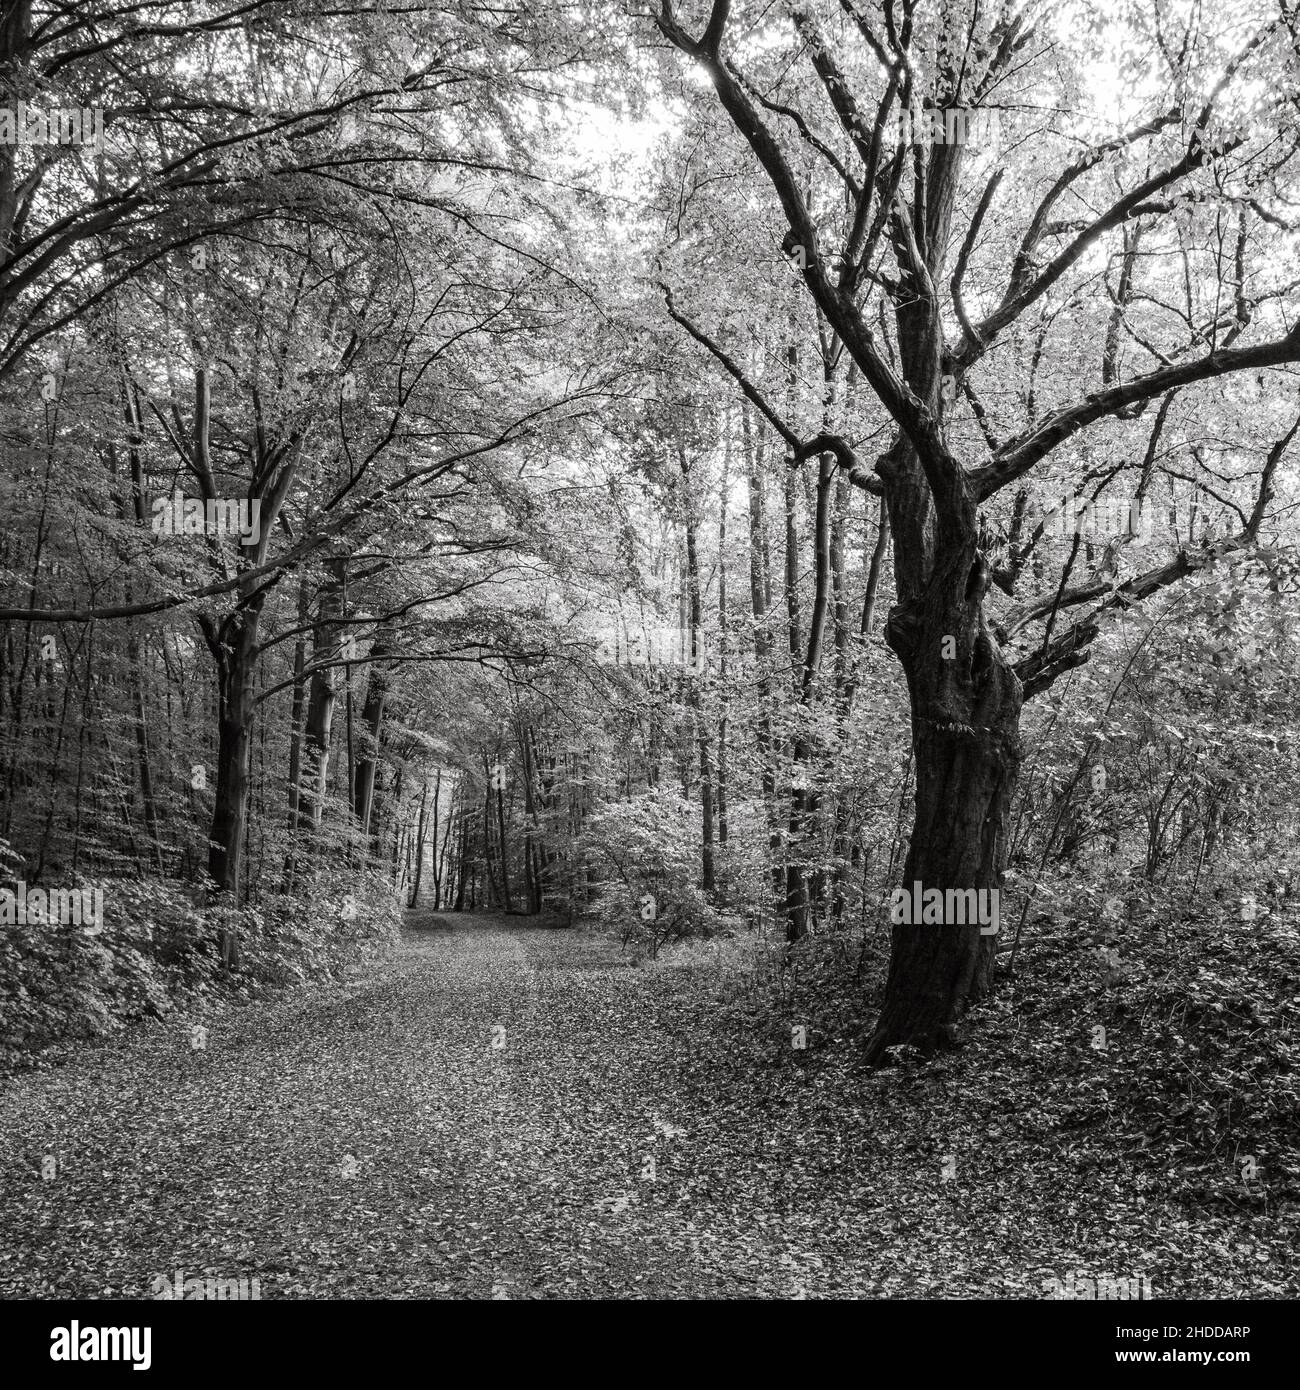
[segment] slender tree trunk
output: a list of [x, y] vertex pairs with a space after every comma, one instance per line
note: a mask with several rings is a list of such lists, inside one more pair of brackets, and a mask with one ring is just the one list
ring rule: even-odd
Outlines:
[[506, 912], [513, 912], [510, 887], [508, 859], [508, 845], [505, 819], [503, 786], [497, 786], [497, 815], [499, 831], [499, 843], [501, 858], [501, 872], [502, 898]]
[[719, 595], [718, 604], [719, 638], [719, 687], [721, 704], [718, 727], [717, 748], [717, 809], [718, 845], [725, 851], [728, 839], [728, 780], [729, 640], [727, 577], [727, 520], [733, 430], [729, 411], [725, 423], [724, 451], [719, 510], [718, 552]]
[[686, 677], [697, 741], [701, 784], [702, 843], [701, 886], [705, 894], [712, 895], [716, 889], [714, 846], [715, 836], [714, 773], [711, 743], [705, 721], [703, 690], [707, 665], [703, 628], [703, 609], [698, 550], [698, 536], [690, 464], [684, 449], [679, 445], [678, 455], [681, 472], [685, 537], [687, 614], [689, 633], [683, 640], [689, 666]]
[[441, 848], [435, 847], [439, 869], [440, 889], [438, 906], [444, 901], [450, 902], [456, 873], [455, 863], [450, 855], [451, 840], [461, 813], [459, 805], [459, 788], [454, 783], [446, 817]]
[[434, 899], [433, 906], [435, 911], [440, 907], [441, 885], [441, 874], [438, 851], [439, 847], [440, 809], [442, 770], [440, 766], [436, 771], [434, 795], [431, 810], [431, 823], [430, 838], [432, 846], [432, 861], [431, 866], [434, 883]]
[[341, 655], [343, 637], [341, 624], [346, 561], [336, 556], [328, 563], [328, 574], [319, 591], [312, 657], [315, 668], [310, 680], [304, 738], [308, 776], [307, 789], [299, 808], [300, 826], [305, 830], [319, 832], [326, 799], [334, 713], [341, 676], [341, 668], [335, 664]]
[[[133, 714], [137, 770], [154, 872], [163, 873], [162, 849], [154, 790], [148, 736], [142, 644], [136, 622], [128, 621], [126, 640], [129, 688]], [[144, 526], [146, 515], [140, 447], [142, 440], [137, 411], [128, 379], [123, 375], [121, 389], [130, 477], [125, 484], [119, 475], [117, 448], [110, 440], [104, 451], [109, 481], [109, 492], [116, 505], [120, 520], [127, 525]], [[135, 843], [134, 828], [131, 824], [132, 798], [123, 786], [123, 810], [133, 847]], [[124, 599], [129, 605], [135, 598], [129, 570], [124, 581]]]
[[801, 638], [801, 617], [798, 584], [799, 573], [798, 540], [798, 503], [794, 470], [786, 468], [783, 483], [784, 517], [784, 593], [787, 622], [787, 638], [792, 680], [798, 680], [803, 658]]
[[468, 829], [469, 813], [467, 809], [460, 812], [460, 831], [458, 845], [455, 898], [452, 910], [458, 914], [465, 910], [465, 899], [468, 876], [467, 867], [468, 845]]
[[[221, 624], [204, 614], [199, 623], [217, 670], [218, 684], [217, 712], [218, 738], [213, 817], [209, 832], [208, 872], [218, 892], [237, 905], [241, 891], [242, 856], [246, 839], [260, 618], [269, 590], [247, 579], [239, 584], [236, 608]], [[206, 496], [214, 495], [210, 456], [210, 393], [207, 371], [196, 371], [193, 463]], [[234, 930], [223, 929], [219, 943], [222, 959], [228, 970], [239, 968], [239, 941]], [[264, 513], [261, 524], [269, 528], [273, 517]], [[246, 555], [254, 562], [265, 549]]]
[[538, 828], [538, 792], [536, 782], [537, 771], [530, 732], [521, 722], [516, 725], [523, 766], [525, 833], [525, 869], [528, 912], [534, 916], [542, 911], [542, 899]]
[[[427, 802], [429, 789], [427, 778], [422, 787], [420, 807], [418, 814], [414, 850], [414, 863], [413, 884], [408, 904], [412, 908], [417, 907], [422, 882], [427, 826]], [[434, 796], [435, 809], [438, 794], [436, 789]], [[436, 846], [436, 825], [434, 838]], [[437, 777], [440, 783], [440, 771]]]
[[491, 829], [493, 817], [491, 774], [486, 753], [484, 757], [485, 773], [485, 786], [483, 818], [484, 872], [484, 900], [490, 906], [500, 908], [501, 900], [492, 859]]
[[771, 729], [771, 715], [773, 692], [771, 661], [773, 645], [767, 625], [767, 616], [771, 604], [770, 563], [764, 490], [762, 432], [752, 430], [749, 407], [747, 402], [742, 412], [742, 438], [746, 456], [749, 526], [750, 592], [756, 681], [756, 742], [760, 761], [763, 798], [768, 827], [769, 872], [772, 883], [773, 904], [781, 901], [784, 887], [781, 828], [777, 819], [775, 763], [775, 749]]
[[309, 597], [306, 576], [300, 580], [298, 594], [297, 623], [301, 632], [295, 643], [290, 723], [290, 742], [288, 771], [289, 791], [289, 823], [291, 842], [284, 869], [286, 888], [291, 887], [297, 875], [297, 849], [296, 840], [302, 806], [302, 752], [306, 697], [305, 669], [306, 665], [306, 629], [309, 613]]
[[[393, 837], [392, 874], [395, 884], [397, 881], [397, 872], [400, 835], [402, 824], [402, 796], [405, 772], [403, 767], [399, 765], [396, 775], [391, 804], [391, 813], [390, 818]], [[382, 844], [382, 830], [377, 833]]]
[[[860, 648], [846, 664], [846, 674], [839, 687], [837, 714], [842, 742], [847, 739], [856, 691], [866, 657], [866, 646], [873, 628], [880, 581], [889, 540], [888, 510], [885, 500], [880, 498], [876, 539], [870, 555], [859, 630]], [[837, 863], [833, 907], [837, 922], [841, 920], [847, 903], [849, 867], [860, 862], [861, 849], [854, 835], [842, 797], [837, 810], [836, 832], [839, 858]]]
[[[537, 809], [537, 823], [535, 828], [538, 875], [539, 910], [544, 910], [548, 893], [554, 891], [555, 867], [558, 857], [551, 846], [551, 832], [557, 801], [555, 788], [556, 772], [556, 758], [553, 752], [543, 755], [535, 728], [529, 724], [526, 733], [531, 755], [531, 763], [536, 780], [534, 805]], [[541, 812], [547, 813], [544, 825], [541, 818]]]
[[815, 503], [814, 534], [815, 583], [813, 604], [809, 619], [807, 653], [800, 658], [799, 674], [798, 721], [792, 749], [792, 779], [786, 851], [785, 913], [787, 941], [795, 942], [807, 934], [816, 887], [810, 862], [820, 801], [815, 785], [814, 748], [810, 725], [816, 680], [820, 672], [830, 589], [830, 507], [833, 494], [834, 456], [821, 455]]
[[[798, 694], [797, 722], [792, 752], [792, 781], [788, 823], [785, 898], [786, 935], [789, 942], [800, 940], [809, 931], [814, 903], [819, 901], [824, 887], [822, 873], [811, 863], [817, 840], [821, 799], [814, 762], [813, 712], [823, 660], [826, 626], [830, 615], [834, 565], [832, 507], [835, 496], [835, 455], [823, 452], [819, 460], [813, 507], [814, 592], [807, 633], [807, 648], [795, 668]], [[823, 388], [822, 430], [829, 432], [834, 425], [836, 338], [822, 334]], [[794, 651], [798, 628], [797, 612], [791, 612], [791, 644]]]
[[353, 797], [353, 809], [362, 836], [369, 833], [372, 813], [382, 725], [389, 687], [389, 675], [382, 663], [391, 652], [393, 634], [391, 629], [382, 626], [376, 633], [369, 655], [370, 661], [366, 697], [362, 712], [363, 733], [360, 752], [356, 761]]

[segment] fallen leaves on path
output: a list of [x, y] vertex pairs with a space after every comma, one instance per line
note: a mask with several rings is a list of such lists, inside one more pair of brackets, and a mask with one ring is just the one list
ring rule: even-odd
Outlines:
[[414, 918], [401, 953], [348, 985], [208, 1018], [205, 1047], [194, 1048], [188, 1022], [137, 1030], [57, 1071], [18, 1077], [0, 1095], [0, 1296], [147, 1296], [159, 1276], [258, 1277], [262, 1297], [632, 1297], [1041, 1296], [1044, 1278], [1073, 1269], [1148, 1274], [1158, 1296], [1264, 1294], [1292, 1287], [1284, 1230], [1259, 1218], [1192, 1220], [1121, 1171], [1076, 1165], [1025, 1140], [1016, 1119], [962, 1104], [960, 1055], [923, 1070], [867, 1074], [850, 1046], [796, 1052], [741, 1009], [721, 1006], [706, 964], [687, 970], [631, 969], [611, 943], [576, 931], [546, 931], [502, 917]]

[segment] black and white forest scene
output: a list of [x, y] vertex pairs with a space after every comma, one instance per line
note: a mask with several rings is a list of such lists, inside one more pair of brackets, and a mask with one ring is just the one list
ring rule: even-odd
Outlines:
[[1016, 1307], [1019, 1325], [1078, 1332], [1090, 1361], [1249, 1362], [1265, 1316], [1300, 1292], [1300, 3], [1268, 0], [6, 0], [0, 28], [0, 1327], [56, 1380], [70, 1361], [179, 1375], [236, 1354], [241, 1327], [315, 1315], [328, 1338], [409, 1301], [855, 1302], [901, 1337], [925, 1304]]

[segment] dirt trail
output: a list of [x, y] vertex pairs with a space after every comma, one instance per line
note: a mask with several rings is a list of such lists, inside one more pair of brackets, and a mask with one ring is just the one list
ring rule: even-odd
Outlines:
[[[148, 1296], [162, 1277], [257, 1278], [261, 1297], [807, 1297], [916, 1294], [1041, 1296], [1044, 1275], [1079, 1268], [1151, 1275], [1159, 1294], [1249, 1285], [1228, 1268], [1253, 1265], [1244, 1229], [1212, 1221], [1190, 1230], [1184, 1212], [1157, 1209], [1119, 1175], [1073, 1170], [971, 1111], [956, 1070], [909, 1078], [866, 1076], [848, 1048], [793, 1057], [778, 1028], [720, 1003], [715, 988], [689, 971], [630, 967], [610, 942], [513, 918], [412, 913], [402, 951], [348, 986], [232, 1011], [211, 1022], [204, 1049], [193, 1049], [187, 1023], [140, 1028], [56, 1071], [24, 1076], [0, 1093], [0, 1296]], [[1182, 1228], [1176, 1254], [1163, 1244], [1177, 1220]]]

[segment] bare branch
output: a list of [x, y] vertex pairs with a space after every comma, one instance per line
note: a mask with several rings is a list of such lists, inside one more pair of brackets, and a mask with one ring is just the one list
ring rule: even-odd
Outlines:
[[881, 480], [864, 464], [850, 444], [839, 435], [822, 433], [807, 441], [801, 441], [798, 435], [770, 404], [726, 350], [677, 308], [670, 289], [660, 281], [669, 315], [714, 356], [740, 387], [743, 393], [771, 424], [790, 449], [792, 462], [799, 463], [816, 454], [825, 452], [834, 454], [852, 484], [870, 493], [879, 494], [882, 490]]
[[1274, 483], [1278, 466], [1300, 429], [1300, 415], [1285, 435], [1272, 446], [1265, 462], [1251, 516], [1237, 536], [1205, 546], [1193, 552], [1183, 548], [1172, 560], [1114, 587], [1103, 579], [1069, 591], [1035, 608], [1016, 623], [1012, 631], [1022, 629], [1033, 616], [1080, 604], [1108, 595], [1084, 618], [1014, 667], [1024, 686], [1026, 699], [1049, 687], [1061, 673], [1088, 661], [1088, 647], [1100, 632], [1099, 618], [1109, 610], [1134, 605], [1206, 566], [1220, 556], [1244, 550], [1255, 544], [1269, 505], [1274, 496]]
[[1166, 367], [1085, 397], [1083, 401], [1052, 413], [1030, 432], [1008, 442], [989, 465], [972, 471], [969, 475], [977, 497], [983, 501], [1020, 476], [1072, 435], [1095, 421], [1116, 414], [1125, 407], [1185, 385], [1234, 372], [1276, 366], [1300, 360], [1300, 324], [1283, 338], [1249, 348], [1215, 351], [1193, 362]]

